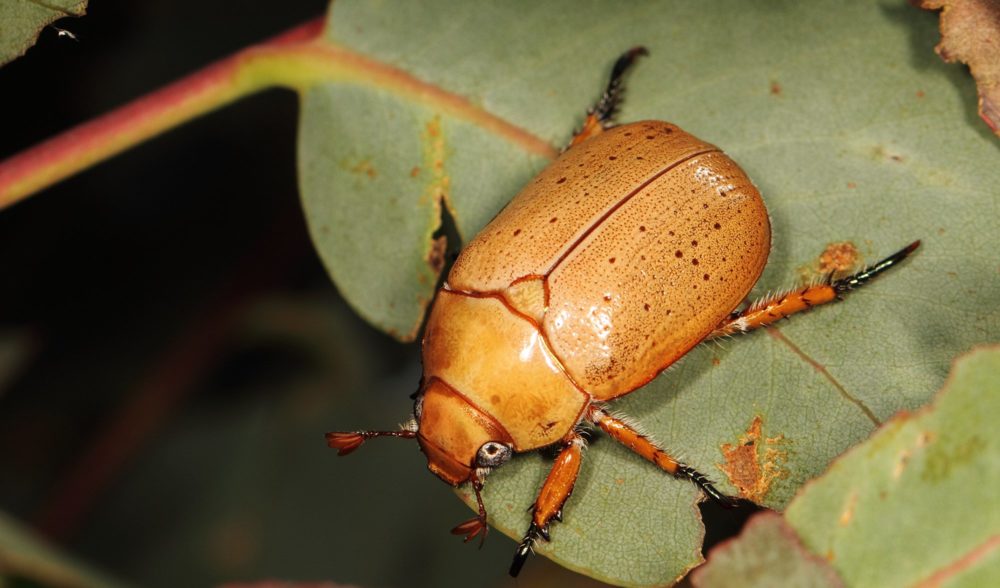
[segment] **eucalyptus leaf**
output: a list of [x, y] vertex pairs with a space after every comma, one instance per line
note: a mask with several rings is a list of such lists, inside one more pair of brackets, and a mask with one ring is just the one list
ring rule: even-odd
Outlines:
[[829, 561], [848, 586], [874, 586], [883, 587], [929, 585], [966, 586], [1000, 586], [1000, 511], [997, 507], [996, 489], [1000, 484], [1000, 429], [996, 425], [996, 415], [1000, 414], [1000, 346], [972, 351], [958, 360], [944, 388], [931, 405], [914, 413], [898, 415], [862, 444], [838, 458], [824, 475], [808, 484], [789, 506], [785, 517], [811, 551]]
[[698, 588], [713, 588], [731, 585], [859, 586], [993, 586], [1000, 583], [1000, 515], [996, 508], [995, 489], [1000, 482], [1000, 436], [993, 420], [1000, 411], [1000, 346], [974, 350], [958, 359], [946, 384], [932, 404], [913, 413], [903, 412], [891, 419], [869, 439], [836, 459], [826, 473], [807, 484], [790, 504], [784, 518], [769, 512], [755, 516], [740, 537], [713, 550], [707, 563], [692, 576]]
[[803, 548], [797, 536], [780, 515], [771, 512], [757, 514], [747, 525], [737, 539], [724, 543], [710, 553], [708, 562], [691, 575], [692, 583], [696, 588], [770, 588], [776, 586], [793, 586], [797, 588], [837, 588], [843, 585], [836, 573], [825, 560]]
[[88, 0], [4, 0], [0, 5], [0, 66], [24, 54], [36, 41], [38, 35], [44, 27], [61, 18], [84, 16]]
[[0, 586], [6, 586], [5, 580], [19, 579], [23, 581], [30, 581], [42, 586], [84, 588], [115, 588], [123, 585], [58, 552], [38, 538], [24, 526], [0, 512]]
[[[599, 93], [614, 59], [629, 46], [645, 45], [651, 52], [631, 73], [619, 120], [665, 119], [725, 149], [753, 177], [768, 204], [774, 236], [770, 262], [753, 296], [817, 278], [817, 259], [830, 243], [850, 242], [868, 264], [920, 237], [924, 244], [906, 264], [846, 299], [770, 330], [699, 347], [646, 387], [618, 401], [613, 408], [637, 418], [662, 444], [717, 481], [722, 489], [780, 510], [803, 484], [895, 412], [923, 405], [943, 381], [952, 357], [998, 333], [1000, 226], [996, 183], [1000, 160], [997, 142], [975, 115], [975, 87], [960, 67], [944, 65], [932, 51], [938, 37], [936, 18], [903, 2], [783, 3], [709, 2], [590, 2], [419, 3], [340, 0], [331, 6], [325, 39], [456, 98], [484, 116], [457, 115], [452, 103], [362, 76], [315, 86], [304, 94], [299, 168], [306, 214], [319, 253], [346, 300], [371, 323], [402, 338], [415, 337], [436, 282], [435, 235], [445, 205], [466, 241], [546, 162], [545, 154], [480, 122], [494, 116], [556, 148], [565, 143]], [[657, 585], [673, 582], [702, 561], [697, 490], [669, 477], [600, 435], [585, 458], [582, 475], [550, 542], [537, 551], [573, 569], [616, 585]], [[518, 539], [529, 524], [527, 512], [547, 469], [546, 460], [536, 455], [514, 460], [489, 478], [485, 495], [494, 527]]]

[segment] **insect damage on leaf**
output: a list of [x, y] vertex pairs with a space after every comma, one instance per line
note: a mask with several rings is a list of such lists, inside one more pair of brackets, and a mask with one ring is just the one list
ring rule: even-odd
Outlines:
[[996, 41], [1000, 36], [1000, 0], [921, 0], [920, 7], [929, 10], [941, 10], [940, 25], [942, 39], [934, 50], [947, 62], [959, 61], [968, 65], [977, 85], [979, 96], [979, 115], [996, 135], [1000, 135], [1000, 45]]
[[745, 432], [735, 444], [724, 443], [721, 447], [725, 462], [717, 465], [726, 475], [742, 496], [758, 504], [762, 503], [776, 479], [786, 479], [790, 474], [785, 464], [788, 458], [787, 451], [781, 447], [789, 442], [783, 435], [762, 439], [762, 419], [760, 415], [756, 415]]
[[849, 241], [830, 243], [819, 257], [819, 265], [818, 269], [821, 274], [826, 274], [834, 272], [847, 272], [854, 269], [858, 262], [859, 256], [858, 251], [855, 245]]
[[[449, 195], [450, 179], [445, 172], [445, 155], [446, 149], [445, 140], [442, 132], [440, 115], [436, 115], [426, 123], [421, 138], [423, 150], [424, 166], [430, 173], [430, 178], [421, 196], [421, 200], [428, 199], [434, 200], [443, 204]], [[420, 168], [415, 167], [416, 175], [411, 169], [411, 177], [416, 177], [420, 172]]]
[[832, 274], [836, 277], [841, 277], [848, 274], [860, 265], [860, 255], [856, 246], [850, 241], [829, 243], [824, 250], [814, 262], [799, 267], [797, 271], [802, 282], [809, 283], [828, 276]]

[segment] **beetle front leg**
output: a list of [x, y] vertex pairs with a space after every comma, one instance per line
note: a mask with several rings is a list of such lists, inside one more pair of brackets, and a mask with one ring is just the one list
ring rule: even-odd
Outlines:
[[479, 548], [481, 549], [484, 543], [489, 530], [488, 523], [488, 517], [482, 497], [481, 493], [483, 488], [483, 478], [474, 474], [470, 482], [474, 491], [477, 500], [478, 516], [463, 522], [451, 529], [451, 533], [455, 535], [465, 535], [463, 542], [467, 543], [477, 536], [480, 536], [480, 541]]
[[513, 577], [517, 576], [531, 552], [532, 545], [539, 538], [549, 541], [549, 525], [552, 520], [561, 520], [563, 506], [571, 494], [579, 472], [583, 449], [585, 443], [582, 437], [574, 431], [563, 440], [565, 444], [556, 459], [533, 506], [532, 521], [527, 532], [518, 547], [508, 573]]
[[603, 131], [609, 126], [620, 102], [623, 89], [623, 77], [626, 72], [639, 56], [648, 55], [648, 50], [640, 45], [629, 50], [619, 57], [614, 66], [607, 86], [600, 100], [588, 112], [584, 124], [581, 129], [577, 131], [566, 149], [570, 148]]
[[866, 284], [880, 274], [897, 265], [920, 246], [919, 240], [875, 264], [847, 277], [835, 280], [829, 279], [824, 283], [811, 285], [758, 300], [741, 311], [734, 312], [707, 336], [706, 340], [747, 332], [769, 325], [793, 314], [807, 310], [819, 305], [840, 300], [845, 294]]
[[690, 480], [706, 495], [724, 507], [729, 508], [736, 506], [735, 499], [723, 494], [717, 490], [707, 477], [691, 467], [678, 461], [663, 449], [659, 447], [623, 420], [612, 416], [604, 410], [592, 405], [588, 410], [588, 419], [599, 427], [611, 437], [624, 445], [629, 449], [673, 476]]

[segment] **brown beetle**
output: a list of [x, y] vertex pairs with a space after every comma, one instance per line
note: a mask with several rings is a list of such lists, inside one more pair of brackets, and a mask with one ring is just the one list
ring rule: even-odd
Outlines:
[[423, 338], [424, 373], [411, 420], [401, 430], [327, 433], [327, 442], [343, 456], [375, 436], [416, 437], [432, 472], [453, 486], [471, 482], [478, 501], [479, 515], [452, 530], [470, 539], [487, 531], [487, 515], [480, 493], [486, 475], [516, 453], [555, 445], [561, 449], [534, 505], [532, 521], [510, 568], [511, 575], [517, 575], [538, 536], [548, 541], [550, 521], [559, 519], [579, 472], [584, 442], [578, 428], [592, 424], [668, 473], [692, 481], [708, 496], [724, 504], [730, 503], [700, 472], [682, 463], [604, 408], [604, 403], [638, 389], [703, 340], [760, 328], [794, 313], [835, 300], [901, 261], [919, 245], [918, 241], [873, 266], [849, 277], [806, 286], [767, 298], [736, 311], [761, 275], [770, 249], [770, 221], [760, 194], [741, 168], [717, 148], [666, 122], [646, 121], [617, 126], [610, 123], [621, 93], [621, 76], [645, 49], [637, 46], [615, 63], [607, 89], [565, 152], [526, 186], [468, 245], [456, 261], [434, 303]]

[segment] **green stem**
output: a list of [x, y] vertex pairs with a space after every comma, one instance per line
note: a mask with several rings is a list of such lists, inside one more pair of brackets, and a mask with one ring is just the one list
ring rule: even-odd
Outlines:
[[174, 127], [231, 102], [266, 88], [287, 87], [302, 92], [317, 83], [340, 81], [372, 86], [404, 96], [478, 125], [538, 155], [553, 158], [557, 153], [552, 146], [524, 130], [485, 111], [464, 98], [412, 77], [403, 71], [340, 47], [322, 37], [323, 19], [317, 18], [260, 44], [250, 47], [104, 115], [77, 126], [0, 163], [0, 210], [68, 177]]
[[9, 206], [72, 175], [178, 125], [240, 98], [268, 87], [283, 86], [298, 89], [308, 82], [309, 72], [302, 69], [294, 57], [297, 50], [316, 42], [322, 30], [323, 19], [315, 19], [260, 44], [250, 47], [102, 116], [77, 126], [0, 163], [0, 208]]

